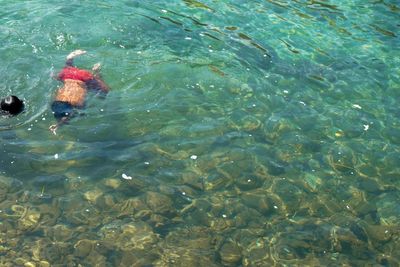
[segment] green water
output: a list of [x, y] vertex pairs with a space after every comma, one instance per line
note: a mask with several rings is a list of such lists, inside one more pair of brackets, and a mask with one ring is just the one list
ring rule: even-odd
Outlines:
[[[372, 1], [350, 0], [310, 1], [303, 0], [231, 1], [192, 0], [124, 1], [0, 1], [0, 95], [16, 94], [25, 100], [26, 112], [14, 118], [0, 118], [0, 266], [137, 266], [396, 266], [400, 265], [400, 78], [400, 4], [393, 0]], [[89, 53], [75, 60], [77, 67], [90, 69], [96, 62], [102, 62], [102, 76], [112, 89], [104, 100], [89, 93], [85, 110], [54, 135], [47, 128], [55, 122], [49, 106], [60, 83], [52, 78], [64, 65], [65, 55], [76, 49], [85, 49]]]

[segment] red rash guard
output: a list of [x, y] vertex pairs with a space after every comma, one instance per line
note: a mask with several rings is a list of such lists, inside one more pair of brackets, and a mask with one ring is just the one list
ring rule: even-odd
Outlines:
[[85, 70], [70, 66], [66, 66], [68, 67], [64, 67], [60, 73], [58, 74], [58, 78], [63, 81], [67, 79], [78, 80], [83, 81], [81, 82], [86, 82], [93, 79], [94, 78], [93, 74], [86, 70]]

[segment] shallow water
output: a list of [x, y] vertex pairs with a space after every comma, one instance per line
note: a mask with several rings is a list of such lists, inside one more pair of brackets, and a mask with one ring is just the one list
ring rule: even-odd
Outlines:
[[[26, 105], [25, 113], [13, 118], [0, 118], [1, 153], [0, 158], [0, 262], [2, 266], [78, 266], [257, 266], [318, 266], [351, 265], [399, 266], [400, 262], [400, 123], [400, 109], [397, 103], [400, 98], [400, 6], [397, 1], [207, 1], [184, 0], [162, 1], [36, 1], [1, 1], [0, 20], [1, 97], [11, 93], [24, 98]], [[88, 54], [75, 59], [76, 66], [90, 69], [93, 64], [101, 62], [103, 79], [113, 88], [105, 100], [90, 94], [82, 114], [53, 134], [47, 128], [55, 122], [49, 107], [59, 82], [51, 77], [62, 68], [66, 54], [78, 48], [87, 50]]]

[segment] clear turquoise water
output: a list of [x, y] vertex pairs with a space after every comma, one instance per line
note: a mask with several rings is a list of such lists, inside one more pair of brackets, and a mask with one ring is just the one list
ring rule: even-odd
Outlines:
[[[0, 92], [2, 97], [11, 93], [24, 98], [27, 110], [16, 118], [0, 118], [1, 153], [0, 158], [0, 264], [6, 266], [33, 264], [40, 266], [222, 266], [366, 266], [398, 266], [400, 262], [400, 109], [397, 102], [400, 98], [400, 6], [397, 1], [284, 1], [94, 1], [38, 1], [0, 1]], [[47, 129], [54, 121], [49, 107], [59, 83], [51, 77], [62, 68], [66, 54], [78, 48], [87, 50], [88, 54], [75, 60], [79, 67], [88, 68], [101, 61], [103, 78], [113, 88], [105, 100], [90, 95], [82, 114], [53, 135]]]

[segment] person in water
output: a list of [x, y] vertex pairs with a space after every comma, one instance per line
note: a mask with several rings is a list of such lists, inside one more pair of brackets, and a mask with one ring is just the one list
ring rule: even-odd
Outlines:
[[92, 71], [77, 68], [73, 64], [73, 59], [78, 56], [85, 54], [87, 51], [79, 50], [75, 50], [66, 57], [66, 62], [65, 66], [58, 75], [56, 78], [64, 83], [57, 91], [53, 102], [51, 108], [57, 121], [57, 124], [51, 125], [49, 129], [55, 134], [58, 127], [63, 124], [68, 122], [74, 115], [75, 109], [84, 108], [86, 96], [88, 90], [92, 90], [105, 95], [109, 92], [109, 88], [101, 78], [99, 72], [100, 68], [100, 64], [98, 63], [93, 66]]
[[3, 115], [12, 115], [12, 116], [16, 115], [20, 113], [24, 110], [24, 105], [23, 101], [18, 98], [17, 96], [11, 95], [1, 99], [0, 106], [0, 114]]

